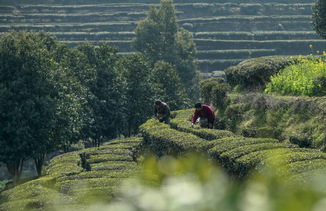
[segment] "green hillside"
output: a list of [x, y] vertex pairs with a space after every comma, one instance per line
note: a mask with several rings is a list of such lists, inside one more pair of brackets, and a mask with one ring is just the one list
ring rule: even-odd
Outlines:
[[107, 143], [98, 148], [89, 148], [84, 150], [67, 153], [54, 158], [44, 171], [45, 176], [18, 186], [17, 187], [1, 193], [0, 204], [0, 210], [35, 210], [42, 208], [48, 210], [55, 209], [59, 210], [66, 209], [80, 210], [84, 206], [98, 201], [109, 202], [113, 200], [118, 193], [118, 189], [119, 185], [123, 179], [139, 174], [140, 170], [134, 157], [143, 138], [130, 138]]
[[[189, 128], [189, 122], [194, 109], [175, 111], [172, 115], [171, 126], [150, 120], [141, 126], [142, 137], [121, 139], [106, 143], [98, 148], [91, 148], [79, 151], [67, 153], [54, 158], [47, 167], [45, 171], [45, 176], [18, 186], [2, 193], [0, 210], [87, 210], [88, 205], [99, 202], [109, 203], [119, 195], [119, 188], [123, 179], [137, 175], [150, 173], [143, 172], [140, 167], [141, 160], [137, 160], [143, 150], [148, 148], [158, 156], [169, 155], [178, 156], [187, 154], [191, 152], [203, 153], [210, 159], [221, 164], [227, 173], [235, 178], [245, 179], [252, 172], [261, 173], [268, 164], [278, 165], [276, 174], [282, 177], [283, 181], [289, 184], [297, 184], [310, 181], [325, 173], [326, 154], [315, 149], [301, 148], [294, 144], [284, 142], [271, 138], [247, 138], [228, 131], [193, 128]], [[147, 183], [158, 179], [154, 178], [143, 182]]]
[[[87, 41], [97, 46], [103, 41], [120, 48], [120, 52], [106, 45], [96, 47], [87, 44], [74, 51], [67, 46], [55, 45], [55, 40], [45, 41], [53, 45], [54, 52], [46, 52], [46, 47], [31, 40], [30, 46], [17, 46], [16, 39], [29, 37], [23, 33], [8, 40], [3, 59], [1, 90], [4, 94], [1, 120], [9, 122], [1, 135], [5, 146], [2, 152], [10, 155], [1, 157], [11, 174], [18, 175], [19, 167], [8, 159], [18, 157], [21, 162], [54, 151], [59, 155], [45, 162], [38, 178], [27, 181], [0, 181], [0, 211], [55, 211], [94, 210], [135, 211], [170, 210], [183, 211], [216, 210], [253, 211], [257, 210], [284, 211], [324, 210], [326, 193], [324, 183], [326, 168], [326, 65], [326, 43], [310, 27], [312, 0], [280, 0], [276, 2], [252, 0], [222, 0], [217, 3], [213, 0], [174, 0], [179, 26], [191, 31], [197, 47], [198, 68], [204, 76], [225, 76], [225, 78], [211, 78], [199, 81], [197, 89], [201, 91], [201, 102], [213, 106], [215, 113], [214, 129], [201, 128], [197, 125], [191, 127], [191, 119], [194, 111], [191, 100], [186, 99], [184, 89], [177, 91], [181, 84], [176, 68], [162, 62], [151, 70], [151, 64], [139, 55], [123, 57], [117, 55], [129, 55], [135, 52], [131, 47], [134, 31], [139, 21], [145, 18], [151, 2], [159, 6], [159, 0], [23, 0], [3, 0], [0, 7], [0, 34], [12, 30], [44, 30], [72, 48]], [[41, 120], [37, 119], [39, 114], [29, 110], [24, 110], [21, 101], [38, 111], [38, 96], [29, 101], [37, 91], [43, 91], [48, 78], [52, 83], [45, 87], [51, 90], [62, 85], [62, 90], [57, 90], [58, 95], [62, 92], [71, 98], [52, 108], [55, 123], [48, 131], [38, 126], [50, 118], [46, 112]], [[157, 95], [171, 107], [170, 124], [161, 123], [152, 117], [151, 108]], [[38, 140], [46, 140], [50, 146], [52, 136], [59, 134], [60, 143], [54, 145], [47, 151], [37, 151], [45, 142], [35, 143], [33, 136], [37, 136], [39, 130], [46, 131]], [[82, 120], [77, 127], [66, 128], [65, 121], [72, 124], [78, 120], [63, 113], [64, 109], [71, 110]], [[32, 152], [24, 155], [18, 151], [14, 156], [9, 153], [22, 146]], [[22, 133], [18, 140], [12, 139], [8, 129]], [[71, 144], [85, 144], [82, 150], [68, 150]], [[89, 102], [72, 103], [78, 97], [90, 97]], [[22, 110], [22, 116], [4, 114], [12, 107], [17, 114]], [[21, 95], [22, 99], [6, 104], [16, 95]], [[89, 134], [83, 135], [83, 125], [89, 126]], [[10, 163], [15, 165], [17, 172], [10, 172]], [[188, 173], [188, 169], [200, 172], [198, 176]], [[163, 83], [146, 83], [161, 78]], [[282, 78], [271, 87], [272, 81], [278, 77]], [[52, 92], [45, 92], [44, 96], [50, 99]], [[57, 75], [43, 71], [51, 68]], [[27, 126], [34, 123], [33, 134]], [[300, 91], [292, 93], [288, 90], [293, 87]], [[95, 147], [85, 148], [92, 140]], [[27, 96], [22, 90], [32, 88]], [[27, 127], [14, 127], [16, 122]], [[32, 47], [40, 51], [24, 51]], [[85, 82], [84, 87], [78, 87], [80, 81]], [[25, 115], [29, 118], [27, 123], [23, 122]], [[67, 128], [67, 136], [60, 132]], [[95, 205], [104, 206], [100, 208], [89, 208]], [[33, 75], [36, 70], [44, 74]], [[177, 163], [179, 159], [183, 160], [181, 166]], [[55, 61], [62, 49], [62, 55]], [[303, 67], [309, 74], [304, 75]], [[6, 121], [14, 118], [17, 122]], [[163, 69], [168, 79], [163, 77]], [[76, 129], [76, 134], [68, 134]], [[81, 78], [74, 77], [77, 72]], [[98, 124], [91, 125], [96, 119]], [[213, 184], [204, 182], [209, 179]], [[27, 52], [30, 57], [23, 57]]]
[[[198, 69], [203, 73], [211, 73], [215, 71], [222, 71], [226, 68], [237, 64], [245, 59], [263, 56], [286, 55], [304, 55], [312, 53], [309, 44], [314, 44], [315, 49], [322, 52], [326, 44], [313, 30], [310, 24], [313, 0], [290, 1], [286, 0], [271, 1], [253, 1], [237, 0], [216, 2], [207, 0], [198, 1], [188, 0], [174, 0], [180, 27], [187, 29], [193, 34], [198, 51]], [[106, 41], [119, 47], [122, 53], [135, 51], [130, 46], [138, 21], [144, 19], [151, 3], [159, 5], [159, 1], [140, 0], [136, 1], [85, 1], [50, 0], [33, 3], [26, 1], [16, 1], [14, 5], [9, 1], [4, 1], [0, 7], [0, 33], [11, 29], [18, 30], [44, 30], [57, 37], [59, 41], [75, 46], [87, 40], [96, 45], [101, 41]]]

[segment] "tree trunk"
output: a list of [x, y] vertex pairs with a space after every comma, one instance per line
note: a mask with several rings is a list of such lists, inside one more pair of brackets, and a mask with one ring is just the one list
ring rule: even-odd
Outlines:
[[38, 158], [35, 158], [34, 161], [37, 173], [39, 177], [40, 177], [42, 173], [42, 169], [45, 157], [45, 153], [40, 153]]
[[100, 145], [100, 138], [97, 138], [93, 140], [93, 147], [99, 147]]
[[23, 166], [24, 161], [23, 158], [20, 158], [20, 160], [14, 163], [6, 163], [7, 168], [9, 173], [10, 173], [11, 177], [12, 175], [14, 179], [14, 183], [15, 187], [17, 185], [20, 178], [22, 172]]
[[128, 137], [131, 137], [131, 126], [129, 122], [128, 131]]
[[63, 147], [64, 153], [67, 153], [68, 151], [68, 147], [65, 143]]
[[97, 141], [97, 147], [100, 147], [101, 140], [100, 142], [101, 138], [100, 140], [100, 137]]

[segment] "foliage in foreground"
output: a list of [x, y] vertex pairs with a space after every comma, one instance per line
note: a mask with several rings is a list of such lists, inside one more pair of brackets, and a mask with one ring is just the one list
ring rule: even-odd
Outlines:
[[[259, 175], [252, 175], [248, 181], [244, 182], [240, 182], [232, 180], [217, 166], [208, 162], [206, 158], [198, 155], [191, 155], [177, 159], [169, 156], [166, 156], [157, 161], [154, 157], [144, 160], [144, 171], [148, 173], [138, 179], [127, 180], [123, 185], [120, 196], [122, 200], [118, 200], [111, 204], [96, 204], [92, 206], [80, 208], [82, 210], [111, 211], [147, 211], [158, 210], [181, 211], [211, 211], [216, 210], [239, 211], [256, 211], [260, 210], [277, 211], [306, 211], [310, 210], [319, 211], [324, 210], [326, 195], [324, 177], [319, 178], [310, 183], [303, 184], [296, 183], [292, 185], [287, 185], [282, 178], [274, 174], [277, 165], [263, 172]], [[153, 181], [150, 186], [142, 181]], [[149, 175], [156, 175], [155, 179]]]

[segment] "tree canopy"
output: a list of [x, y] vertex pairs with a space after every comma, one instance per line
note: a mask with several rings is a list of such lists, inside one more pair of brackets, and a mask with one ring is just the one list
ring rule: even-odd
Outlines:
[[312, 25], [314, 29], [321, 37], [326, 38], [326, 1], [324, 0], [317, 0], [315, 4], [312, 8], [313, 12], [312, 16], [313, 22], [312, 20]]
[[194, 100], [199, 97], [199, 90], [196, 69], [197, 65], [196, 60], [197, 49], [192, 36], [186, 29], [179, 29], [179, 26], [177, 22], [176, 12], [172, 0], [162, 0], [158, 10], [155, 5], [151, 5], [146, 19], [138, 22], [139, 23], [135, 30], [136, 37], [133, 40], [132, 47], [144, 54], [154, 64], [159, 61], [164, 61], [176, 66], [178, 74], [181, 80], [182, 84], [187, 90], [188, 97]]
[[[64, 68], [54, 61], [53, 53], [58, 44], [55, 39], [48, 36], [43, 32], [36, 33], [23, 31], [19, 32], [12, 31], [1, 36], [0, 41], [1, 46], [0, 55], [0, 141], [1, 145], [0, 152], [0, 161], [6, 163], [9, 171], [14, 176], [15, 182], [19, 179], [23, 162], [27, 158], [33, 158], [37, 164], [42, 165], [45, 154], [53, 150], [57, 147], [64, 145], [67, 140], [72, 140], [75, 135], [80, 131], [82, 123], [80, 116], [83, 113], [81, 105], [85, 103], [83, 94], [85, 93], [83, 88], [78, 82], [70, 69]], [[38, 172], [40, 175], [40, 168]]]

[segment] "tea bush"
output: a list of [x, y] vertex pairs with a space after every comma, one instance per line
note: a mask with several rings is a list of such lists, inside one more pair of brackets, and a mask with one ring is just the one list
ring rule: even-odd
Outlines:
[[276, 74], [285, 67], [291, 65], [296, 61], [295, 58], [285, 57], [265, 57], [250, 59], [244, 61], [235, 66], [230, 67], [225, 70], [226, 77], [227, 81], [230, 85], [235, 86], [240, 84], [246, 87], [251, 86], [261, 86], [267, 85], [270, 80], [271, 76]]
[[146, 145], [155, 151], [158, 156], [167, 155], [177, 155], [186, 153], [191, 151], [195, 151], [199, 152], [205, 149], [207, 141], [189, 133], [182, 132], [172, 129], [168, 125], [160, 123], [156, 120], [150, 120], [143, 124], [140, 128], [140, 130], [144, 136], [145, 144]]
[[[121, 181], [125, 178], [141, 174], [140, 168], [133, 158], [133, 154], [142, 143], [142, 137], [131, 137], [133, 138], [120, 139], [109, 142], [98, 148], [90, 148], [60, 155], [51, 160], [45, 171], [45, 176], [18, 186], [12, 189], [2, 192], [0, 196], [0, 211], [33, 210], [86, 210], [85, 205], [100, 201], [108, 202], [115, 198]], [[84, 169], [83, 162], [89, 165], [89, 169]]]
[[191, 123], [191, 119], [194, 112], [194, 109], [186, 109], [188, 110], [175, 111], [171, 114], [175, 117], [170, 121], [171, 128], [184, 132], [193, 134], [199, 137], [207, 140], [211, 140], [223, 138], [225, 137], [236, 136], [236, 135], [229, 131], [223, 130], [213, 130], [205, 128], [200, 128], [200, 126], [196, 125], [192, 128], [190, 127]]

